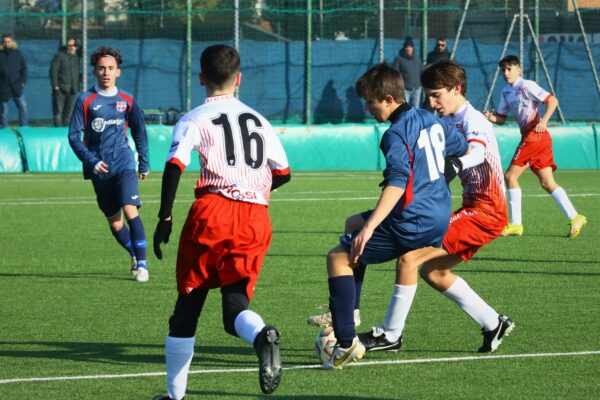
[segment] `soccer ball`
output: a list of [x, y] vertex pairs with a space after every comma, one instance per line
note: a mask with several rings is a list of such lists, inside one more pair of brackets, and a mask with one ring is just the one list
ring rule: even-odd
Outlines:
[[320, 330], [316, 338], [314, 347], [314, 351], [317, 358], [323, 363], [330, 359], [332, 353], [337, 340], [334, 334], [334, 330], [332, 326], [328, 326]]

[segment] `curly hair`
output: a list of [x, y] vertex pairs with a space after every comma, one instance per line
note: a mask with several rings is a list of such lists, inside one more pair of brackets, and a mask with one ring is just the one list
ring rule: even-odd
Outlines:
[[91, 56], [91, 63], [95, 68], [100, 58], [107, 56], [114, 57], [117, 63], [117, 66], [120, 66], [122, 63], [122, 58], [120, 53], [118, 50], [108, 47], [103, 46], [97, 49]]

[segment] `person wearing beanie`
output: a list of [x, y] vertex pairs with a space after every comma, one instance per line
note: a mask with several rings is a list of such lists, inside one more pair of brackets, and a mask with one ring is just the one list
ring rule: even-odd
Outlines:
[[404, 80], [405, 86], [405, 96], [407, 103], [414, 107], [419, 107], [422, 90], [420, 82], [420, 76], [423, 69], [423, 63], [419, 56], [415, 54], [415, 47], [412, 37], [406, 37], [403, 46], [398, 55], [394, 60], [392, 66], [400, 72]]

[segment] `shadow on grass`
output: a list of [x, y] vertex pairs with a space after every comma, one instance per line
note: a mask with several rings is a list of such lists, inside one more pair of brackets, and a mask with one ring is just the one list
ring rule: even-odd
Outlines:
[[[323, 395], [310, 395], [304, 394], [300, 395], [277, 395], [276, 392], [274, 394], [266, 395], [258, 393], [256, 394], [249, 394], [246, 392], [241, 393], [221, 391], [193, 391], [188, 390], [187, 395], [191, 394], [201, 396], [201, 398], [221, 398], [226, 397], [228, 398], [238, 396], [245, 398], [270, 399], [291, 399], [314, 400], [325, 399], [338, 400], [342, 400], [354, 399], [358, 400], [363, 399], [373, 399], [372, 396], [365, 397], [356, 395], [349, 396], [347, 395], [333, 395], [329, 394]], [[395, 396], [393, 397], [389, 397], [389, 399], [399, 399], [402, 397]], [[378, 397], [376, 398], [383, 400], [387, 398]]]
[[[13, 358], [41, 359], [60, 360], [118, 365], [123, 364], [149, 364], [164, 365], [165, 361], [164, 350], [164, 343], [154, 344], [108, 343], [58, 342], [18, 342], [14, 341], [10, 342], [0, 341], [0, 357]], [[196, 346], [193, 364], [201, 364], [205, 366], [218, 367], [222, 366], [233, 367], [256, 367], [257, 363], [254, 349], [249, 346]], [[246, 360], [232, 359], [231, 356], [247, 356]]]
[[117, 275], [110, 272], [80, 272], [66, 273], [48, 272], [14, 273], [10, 273], [4, 272], [0, 273], [0, 277], [15, 278], [19, 278], [23, 277], [48, 279], [49, 278], [72, 279], [83, 279], [87, 280], [91, 277], [100, 278], [104, 280], [133, 281], [129, 272], [124, 270], [123, 274]]

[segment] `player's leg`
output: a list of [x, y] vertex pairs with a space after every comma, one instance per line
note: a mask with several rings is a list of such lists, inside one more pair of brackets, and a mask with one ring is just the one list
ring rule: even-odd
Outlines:
[[[362, 263], [358, 263], [353, 270], [355, 289], [354, 319], [355, 326], [360, 326], [361, 321], [360, 316], [360, 305], [361, 293], [366, 269], [366, 265]], [[344, 233], [347, 234], [362, 229], [369, 215], [365, 213], [361, 213], [352, 216], [346, 219]]]
[[523, 232], [522, 219], [522, 192], [519, 183], [519, 179], [529, 166], [528, 164], [523, 165], [519, 165], [512, 163], [509, 167], [505, 174], [505, 179], [507, 186], [507, 191], [509, 206], [510, 221], [509, 223], [502, 233], [503, 236], [509, 236], [514, 235], [521, 236]]
[[514, 323], [510, 318], [500, 314], [487, 303], [460, 277], [454, 274], [451, 269], [462, 262], [461, 256], [446, 254], [446, 255], [427, 262], [422, 267], [420, 272], [423, 279], [432, 287], [452, 301], [476, 322], [481, 328], [484, 338], [482, 346], [477, 350], [481, 352], [494, 352], [501, 343], [504, 337], [509, 335], [514, 328]]
[[223, 321], [225, 331], [231, 335], [239, 337], [247, 343], [253, 346], [259, 359], [259, 382], [261, 389], [264, 393], [272, 393], [278, 386], [281, 380], [281, 374], [282, 370], [280, 350], [280, 333], [274, 326], [266, 325], [260, 315], [248, 309], [249, 303], [247, 292], [248, 278], [221, 288], [222, 297]]
[[324, 369], [337, 369], [342, 368], [345, 364], [359, 359], [363, 357], [365, 349], [356, 336], [354, 320], [355, 288], [353, 273], [353, 269], [356, 265], [350, 262], [348, 253], [346, 249], [339, 245], [329, 251], [327, 258], [328, 282], [330, 296], [329, 299], [329, 307], [331, 311], [334, 331], [337, 339], [337, 344], [330, 359], [322, 365]]
[[[366, 269], [366, 264], [360, 263], [356, 265], [353, 271], [355, 290], [354, 319], [355, 326], [360, 326], [361, 321], [360, 314], [360, 297]], [[359, 230], [364, 226], [366, 219], [364, 216], [365, 212], [348, 217], [345, 222], [344, 233], [346, 235]], [[331, 312], [328, 309], [320, 314], [310, 316], [306, 319], [308, 324], [318, 326], [331, 326], [332, 324]]]
[[208, 289], [196, 288], [188, 294], [179, 294], [175, 306], [173, 314], [169, 320], [169, 334], [166, 340], [165, 350], [166, 354], [167, 388], [169, 398], [176, 400], [181, 400], [184, 396], [186, 391], [189, 368], [193, 357], [195, 341], [195, 334], [199, 317], [206, 299], [208, 293]]
[[578, 213], [569, 198], [565, 190], [557, 184], [554, 178], [552, 167], [546, 167], [539, 170], [535, 170], [533, 171], [538, 177], [541, 187], [550, 194], [568, 220], [569, 220], [570, 229], [567, 236], [572, 237], [578, 236], [582, 228], [587, 222], [586, 217]]
[[396, 277], [395, 282], [383, 325], [374, 327], [373, 331], [364, 334], [360, 334], [359, 337], [369, 351], [385, 350], [390, 351], [395, 351], [399, 350], [402, 344], [402, 338], [404, 327], [416, 293], [418, 277], [418, 268], [422, 263], [431, 258], [436, 256], [440, 249], [429, 246], [424, 248], [409, 251], [398, 258], [396, 265]]
[[146, 254], [146, 238], [144, 226], [137, 210], [141, 205], [136, 171], [132, 170], [125, 170], [118, 178], [118, 185], [120, 200], [130, 232], [130, 237], [133, 249], [137, 262], [137, 273], [136, 280], [142, 282], [148, 281], [149, 278]]
[[136, 268], [135, 257], [131, 240], [130, 232], [126, 225], [123, 223], [121, 206], [112, 180], [106, 179], [99, 177], [93, 177], [92, 182], [97, 199], [97, 203], [100, 209], [106, 217], [112, 234], [117, 242], [127, 251], [131, 258], [131, 266], [132, 270]]

